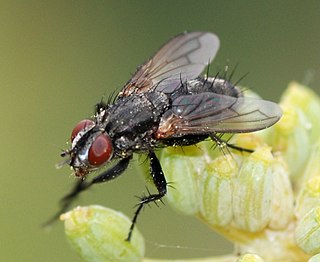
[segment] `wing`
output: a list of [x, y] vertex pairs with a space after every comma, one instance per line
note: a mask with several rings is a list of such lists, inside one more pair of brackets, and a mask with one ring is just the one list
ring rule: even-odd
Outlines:
[[264, 129], [276, 123], [282, 115], [281, 108], [275, 103], [268, 101], [246, 97], [239, 97], [239, 98], [221, 95], [213, 93], [203, 93], [195, 95], [188, 95], [179, 97], [173, 101], [172, 109], [166, 112], [162, 118], [156, 136], [159, 139], [192, 134], [209, 134], [213, 132], [224, 133], [242, 133], [251, 132]]
[[134, 93], [139, 93], [148, 92], [151, 88], [168, 93], [173, 92], [180, 82], [196, 78], [213, 59], [216, 54], [219, 47], [219, 40], [217, 36], [211, 33], [201, 32], [193, 32], [189, 33], [185, 33], [177, 36], [164, 45], [155, 55], [140, 67], [129, 82], [128, 82], [118, 96], [128, 96]]

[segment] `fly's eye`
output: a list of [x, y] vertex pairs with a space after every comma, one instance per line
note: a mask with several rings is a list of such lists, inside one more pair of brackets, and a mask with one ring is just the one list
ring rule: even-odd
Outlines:
[[94, 125], [94, 121], [86, 119], [84, 120], [83, 120], [78, 123], [77, 124], [74, 128], [71, 135], [71, 141], [73, 141], [75, 137], [76, 137], [78, 133], [86, 128], [90, 127], [90, 126]]
[[98, 166], [102, 164], [110, 159], [112, 155], [112, 143], [110, 137], [106, 134], [100, 134], [95, 140], [92, 144], [89, 150], [88, 155], [88, 160], [91, 165]]

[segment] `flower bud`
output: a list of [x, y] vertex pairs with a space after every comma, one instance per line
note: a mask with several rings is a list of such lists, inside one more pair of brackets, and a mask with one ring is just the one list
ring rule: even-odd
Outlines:
[[313, 177], [306, 181], [301, 189], [297, 198], [295, 210], [296, 216], [300, 219], [313, 208], [317, 206], [320, 206], [320, 176], [316, 177]]
[[311, 143], [317, 140], [319, 136], [320, 130], [320, 123], [319, 119], [320, 109], [320, 99], [318, 95], [314, 91], [307, 87], [292, 81], [289, 85], [286, 91], [283, 93], [281, 101], [282, 104], [288, 104], [292, 105], [297, 108], [298, 108], [308, 117], [308, 121], [311, 123], [310, 127], [310, 131]]
[[[195, 146], [167, 148], [163, 149], [161, 155], [161, 164], [167, 180], [174, 188], [168, 190], [167, 201], [176, 209], [186, 215], [196, 215], [211, 225], [215, 225], [220, 226], [228, 224], [232, 219], [232, 178], [238, 170], [237, 164], [234, 160], [238, 156], [224, 155], [218, 150], [212, 149], [212, 141], [210, 144], [206, 141]], [[218, 152], [219, 157], [213, 157]]]
[[64, 220], [66, 236], [70, 244], [85, 261], [99, 261], [103, 262], [110, 261], [141, 261], [144, 255], [145, 246], [143, 238], [137, 229], [134, 230], [130, 242], [126, 240], [131, 225], [131, 221], [125, 216], [123, 214], [110, 209], [95, 205], [87, 207], [78, 207], [62, 215], [60, 219]]
[[168, 191], [166, 198], [169, 204], [178, 211], [187, 215], [193, 215], [198, 214], [200, 198], [197, 181], [199, 175], [203, 172], [205, 164], [205, 158], [201, 149], [194, 146], [190, 146], [186, 147], [172, 147], [164, 148], [161, 153], [161, 163], [163, 171], [166, 176], [166, 179], [172, 187]]
[[318, 254], [313, 256], [307, 261], [310, 262], [320, 262], [320, 254]]
[[269, 147], [264, 146], [259, 148], [246, 159], [243, 162], [238, 174], [234, 180], [233, 208], [235, 227], [239, 229], [251, 232], [259, 232], [267, 226], [278, 229], [283, 228], [287, 225], [292, 217], [293, 196], [289, 179], [288, 173], [282, 161], [274, 158]]
[[294, 210], [294, 196], [292, 186], [290, 180], [290, 175], [287, 166], [284, 162], [282, 157], [277, 156], [271, 166], [273, 173], [273, 192], [271, 210], [272, 214], [271, 219], [268, 226], [271, 229], [277, 230], [281, 230], [285, 229], [293, 218], [294, 213], [293, 208]]
[[307, 253], [313, 255], [320, 253], [320, 206], [314, 208], [309, 212], [298, 222], [295, 233], [296, 242], [301, 249]]
[[297, 184], [296, 189], [299, 193], [297, 197], [295, 211], [298, 218], [302, 217], [313, 208], [320, 205], [320, 145], [320, 139], [318, 139], [317, 143], [313, 145], [311, 153], [307, 164], [302, 175], [301, 175]]
[[200, 218], [210, 225], [220, 227], [225, 226], [231, 223], [233, 217], [232, 206], [232, 202], [233, 188], [232, 181], [238, 170], [238, 166], [234, 159], [231, 155], [223, 155], [213, 160], [207, 164], [205, 169], [199, 179], [199, 189], [201, 193]]
[[283, 116], [277, 124], [271, 129], [270, 128], [266, 142], [272, 147], [274, 152], [281, 151], [288, 165], [293, 180], [297, 179], [301, 173], [306, 163], [309, 156], [311, 150], [310, 129], [311, 124], [304, 114], [300, 109], [293, 105], [287, 104], [282, 104]]

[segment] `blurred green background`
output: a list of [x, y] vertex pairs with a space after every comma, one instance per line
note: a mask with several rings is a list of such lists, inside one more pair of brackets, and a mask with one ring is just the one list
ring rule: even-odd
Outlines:
[[[60, 161], [60, 149], [65, 148], [72, 128], [78, 121], [91, 115], [95, 103], [115, 90], [119, 90], [139, 65], [171, 37], [185, 30], [213, 31], [221, 38], [221, 48], [211, 67], [212, 75], [227, 64], [231, 66], [239, 64], [234, 79], [238, 79], [245, 74], [250, 73], [241, 83], [251, 88], [267, 99], [276, 101], [291, 80], [297, 80], [310, 86], [319, 92], [320, 82], [320, 1], [111, 1], [0, 1], [0, 81], [1, 133], [0, 232], [0, 261], [81, 261], [65, 241], [62, 222], [57, 223], [49, 233], [41, 228], [40, 224], [50, 217], [58, 209], [58, 201], [69, 189], [74, 181], [68, 168], [56, 170], [54, 164]], [[147, 255], [160, 258], [199, 257], [230, 252], [232, 246], [194, 219], [176, 214], [167, 206], [154, 207], [145, 209], [138, 222], [138, 226], [145, 236], [147, 243]], [[132, 217], [133, 207], [137, 200], [133, 195], [140, 195], [146, 184], [132, 164], [128, 172], [113, 182], [95, 187], [82, 195], [77, 204], [101, 204], [119, 210]]]

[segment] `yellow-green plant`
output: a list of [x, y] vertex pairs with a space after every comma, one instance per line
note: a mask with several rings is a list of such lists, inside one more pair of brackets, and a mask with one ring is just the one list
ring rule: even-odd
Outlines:
[[[271, 128], [255, 133], [234, 135], [230, 141], [241, 147], [254, 150], [253, 153], [235, 151], [221, 145], [219, 150], [213, 150], [211, 141], [205, 141], [194, 146], [165, 148], [159, 153], [163, 170], [167, 180], [174, 183], [174, 188], [170, 188], [165, 200], [180, 213], [197, 217], [201, 221], [208, 225], [208, 230], [212, 229], [234, 243], [236, 253], [220, 257], [212, 257], [204, 259], [196, 259], [192, 261], [306, 261], [320, 261], [320, 112], [320, 99], [313, 91], [296, 83], [291, 83], [281, 99], [280, 104], [283, 110], [283, 118]], [[165, 261], [144, 258], [144, 239], [136, 228], [130, 243], [125, 240], [131, 221], [116, 211], [97, 206], [89, 206], [75, 209], [61, 216], [65, 222], [65, 230], [70, 243], [86, 261]]]

